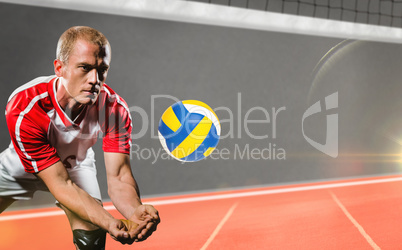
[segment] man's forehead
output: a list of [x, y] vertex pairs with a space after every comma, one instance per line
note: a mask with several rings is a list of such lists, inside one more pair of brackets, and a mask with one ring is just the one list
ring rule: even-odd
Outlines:
[[108, 45], [100, 46], [99, 44], [93, 43], [89, 41], [81, 39], [78, 39], [75, 43], [74, 47], [72, 51], [73, 54], [81, 54], [85, 53], [92, 54], [95, 56], [100, 57], [105, 57], [110, 56], [110, 48]]

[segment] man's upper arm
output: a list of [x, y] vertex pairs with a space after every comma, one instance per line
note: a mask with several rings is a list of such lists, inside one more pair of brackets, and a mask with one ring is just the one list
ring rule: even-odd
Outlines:
[[7, 109], [6, 120], [11, 139], [15, 149], [19, 156], [26, 172], [32, 173], [36, 173], [54, 164], [60, 160], [54, 147], [49, 144], [47, 137], [47, 129], [49, 122], [48, 116], [40, 110], [33, 108], [29, 109], [29, 107], [22, 109], [18, 106], [8, 104]]
[[129, 154], [131, 149], [131, 144], [132, 122], [130, 112], [128, 108], [127, 103], [116, 93], [109, 87], [104, 85], [103, 87], [108, 91], [108, 94], [102, 95], [103, 101], [100, 101], [100, 108], [104, 113], [100, 114], [99, 119], [100, 124], [102, 130], [104, 134], [103, 141], [103, 148], [104, 152], [108, 152], [121, 153]]
[[118, 153], [104, 152], [104, 157], [106, 169], [107, 176], [109, 181], [109, 178], [120, 178], [128, 174], [128, 175], [132, 176], [132, 174], [130, 164], [130, 159], [128, 154], [120, 153]]

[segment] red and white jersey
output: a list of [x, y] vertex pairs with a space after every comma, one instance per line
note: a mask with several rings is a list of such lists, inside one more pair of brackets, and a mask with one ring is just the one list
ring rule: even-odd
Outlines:
[[[6, 119], [12, 142], [26, 173], [37, 173], [61, 160], [67, 168], [73, 168], [80, 165], [87, 157], [93, 157], [92, 147], [102, 134], [103, 140], [103, 151], [108, 152], [116, 152], [129, 154], [131, 147], [131, 137], [132, 123], [129, 110], [125, 101], [108, 86], [104, 84], [95, 104], [86, 106], [73, 122], [56, 101], [56, 92], [57, 76], [51, 76], [37, 78], [18, 88], [10, 96], [6, 109]], [[11, 172], [20, 172], [15, 169]]]

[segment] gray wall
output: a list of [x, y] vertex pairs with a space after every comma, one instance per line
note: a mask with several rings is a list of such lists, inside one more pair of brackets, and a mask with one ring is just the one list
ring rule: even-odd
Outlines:
[[[87, 25], [99, 29], [110, 39], [113, 53], [112, 64], [107, 83], [125, 99], [133, 111], [134, 134], [138, 134], [143, 127], [144, 121], [148, 121], [147, 133], [134, 141], [134, 149], [141, 149], [132, 153], [132, 168], [144, 196], [275, 184], [398, 173], [400, 168], [399, 158], [400, 114], [402, 105], [399, 60], [402, 49], [400, 45], [364, 42], [350, 42], [338, 47], [319, 63], [321, 58], [333, 47], [343, 41], [338, 39], [267, 32], [172, 22], [7, 4], [0, 4], [0, 51], [1, 63], [0, 67], [1, 101], [4, 109], [9, 94], [17, 87], [37, 76], [53, 74], [52, 62], [54, 58], [57, 39], [64, 30], [73, 25]], [[162, 152], [159, 140], [152, 135], [157, 135], [157, 123], [164, 110], [175, 101], [167, 98], [152, 99], [157, 95], [169, 95], [179, 99], [195, 99], [205, 102], [215, 109], [222, 123], [222, 137], [216, 155], [200, 162], [183, 164], [174, 160], [149, 157], [149, 152]], [[303, 115], [309, 106], [338, 91], [338, 108], [313, 115], [304, 124], [304, 132], [310, 138], [325, 145], [327, 121], [326, 114], [339, 114], [339, 157], [333, 158], [317, 150], [308, 143], [302, 133]], [[14, 208], [53, 203], [51, 196], [39, 192], [34, 201], [15, 203]], [[101, 186], [106, 187], [105, 173], [100, 142], [95, 146]], [[1, 116], [1, 148], [7, 148], [9, 141], [4, 116]], [[244, 124], [245, 114], [249, 113], [248, 120], [267, 120], [265, 109], [269, 115], [270, 122]], [[149, 119], [144, 119], [136, 110], [144, 110]], [[282, 109], [273, 121], [273, 110]], [[269, 156], [270, 151], [272, 159], [256, 159]], [[105, 188], [102, 193], [107, 200], [107, 193]], [[254, 136], [269, 137], [260, 140]]]

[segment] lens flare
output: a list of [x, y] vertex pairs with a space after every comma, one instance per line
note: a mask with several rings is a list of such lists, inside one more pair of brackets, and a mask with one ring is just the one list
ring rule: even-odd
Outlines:
[[337, 91], [339, 99], [339, 107], [337, 111], [339, 115], [339, 151], [338, 162], [359, 162], [366, 166], [372, 163], [376, 163], [378, 168], [387, 169], [386, 171], [401, 171], [402, 129], [402, 66], [399, 61], [402, 56], [402, 46], [398, 44], [384, 43], [363, 41], [345, 40], [335, 46], [324, 55], [313, 71], [311, 86], [307, 100], [308, 106]]

